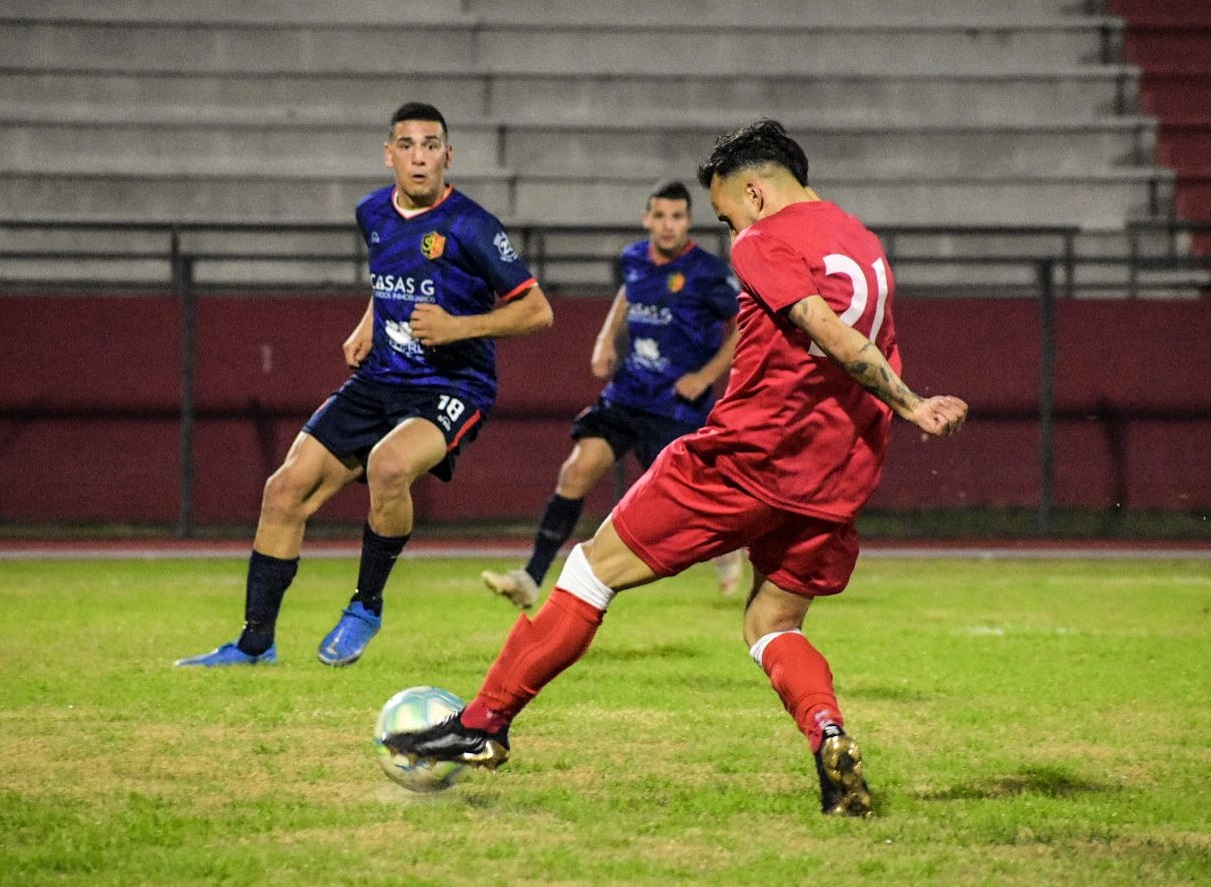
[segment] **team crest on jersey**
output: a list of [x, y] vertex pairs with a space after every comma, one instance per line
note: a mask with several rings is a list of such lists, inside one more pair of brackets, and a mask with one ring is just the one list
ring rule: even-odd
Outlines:
[[684, 274], [680, 272], [672, 272], [667, 279], [667, 286], [670, 293], [679, 293], [684, 287], [686, 282], [686, 278]]
[[438, 258], [443, 254], [446, 241], [446, 237], [435, 231], [426, 234], [422, 237], [421, 244], [421, 249], [422, 253], [427, 259], [434, 260]]

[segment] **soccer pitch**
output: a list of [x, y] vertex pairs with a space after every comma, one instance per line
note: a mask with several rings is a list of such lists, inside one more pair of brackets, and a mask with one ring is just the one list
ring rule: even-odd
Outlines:
[[377, 710], [397, 689], [434, 683], [470, 699], [517, 614], [479, 585], [479, 570], [515, 566], [510, 561], [457, 558], [401, 560], [388, 588], [384, 628], [360, 664], [335, 671], [317, 663], [314, 650], [350, 594], [357, 563], [350, 559], [305, 559], [279, 622], [280, 666], [216, 671], [173, 669], [171, 661], [233, 639], [241, 622], [244, 560], [0, 561], [0, 718], [0, 884], [496, 885], [1211, 884], [1211, 567], [1206, 560], [863, 559], [847, 593], [815, 603], [806, 631], [830, 659], [850, 729], [863, 744], [877, 815], [869, 820], [828, 819], [818, 814], [816, 781], [807, 747], [740, 639], [742, 599], [719, 597], [709, 566], [618, 598], [586, 659], [559, 678], [520, 716], [512, 732], [513, 759], [497, 773], [474, 772], [445, 794], [416, 796], [388, 781], [375, 763], [370, 734]]

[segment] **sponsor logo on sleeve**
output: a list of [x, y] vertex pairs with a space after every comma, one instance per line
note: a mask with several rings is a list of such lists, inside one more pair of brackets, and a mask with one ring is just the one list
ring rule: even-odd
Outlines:
[[513, 247], [506, 233], [501, 231], [494, 237], [493, 242], [498, 251], [501, 262], [511, 263], [518, 260], [519, 256]]

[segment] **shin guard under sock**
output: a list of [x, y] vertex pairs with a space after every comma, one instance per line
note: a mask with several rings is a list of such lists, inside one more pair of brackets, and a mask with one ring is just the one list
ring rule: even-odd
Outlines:
[[281, 559], [262, 554], [254, 550], [250, 557], [246, 586], [245, 625], [236, 646], [243, 652], [254, 656], [262, 654], [273, 644], [275, 627], [283, 598], [297, 571], [299, 558]]
[[584, 499], [570, 499], [554, 494], [549, 501], [540, 522], [534, 541], [531, 557], [525, 569], [538, 586], [542, 586], [546, 574], [559, 550], [570, 537], [574, 531], [583, 509]]
[[583, 656], [603, 619], [604, 611], [556, 586], [533, 620], [523, 614], [517, 620], [496, 660], [489, 671], [476, 698], [463, 713], [462, 722], [466, 726], [495, 732], [508, 724], [540, 690], [560, 673]]
[[359, 602], [369, 611], [381, 617], [383, 603], [382, 594], [390, 574], [398, 557], [411, 534], [391, 537], [382, 536], [373, 531], [368, 522], [363, 525], [363, 537], [357, 586], [351, 602]]

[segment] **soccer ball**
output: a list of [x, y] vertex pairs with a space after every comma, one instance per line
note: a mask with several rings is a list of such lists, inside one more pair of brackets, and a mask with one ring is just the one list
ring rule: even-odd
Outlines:
[[374, 744], [378, 762], [388, 777], [411, 791], [420, 792], [435, 792], [448, 788], [456, 782], [465, 769], [465, 765], [454, 762], [434, 762], [420, 761], [415, 765], [410, 765], [406, 757], [396, 754], [383, 743], [382, 738], [390, 733], [419, 731], [433, 725], [462, 710], [466, 705], [460, 698], [445, 689], [429, 686], [418, 686], [399, 691], [387, 701], [378, 715], [374, 730]]

